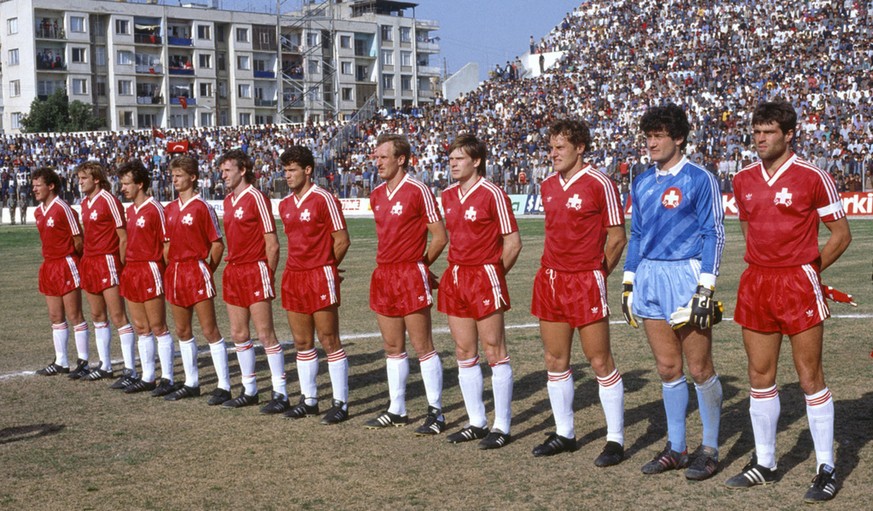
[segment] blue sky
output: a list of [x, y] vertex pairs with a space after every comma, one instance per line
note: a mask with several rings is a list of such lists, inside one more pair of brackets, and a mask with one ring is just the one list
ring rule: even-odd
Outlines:
[[[487, 73], [496, 63], [502, 64], [527, 51], [531, 34], [538, 40], [561, 21], [565, 14], [581, 4], [582, 0], [418, 0], [415, 17], [439, 21], [441, 29], [434, 35], [440, 37], [441, 51], [438, 62], [434, 59], [431, 64], [442, 68], [444, 58], [450, 75], [469, 61], [479, 62], [481, 78], [487, 78]], [[221, 6], [226, 9], [267, 11], [274, 12], [276, 3], [260, 0], [221, 0]], [[301, 0], [289, 0], [282, 5], [292, 8], [298, 8]]]

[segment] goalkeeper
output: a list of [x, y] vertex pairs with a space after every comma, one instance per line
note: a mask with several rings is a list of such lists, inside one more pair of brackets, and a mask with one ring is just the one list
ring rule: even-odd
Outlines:
[[[635, 328], [642, 324], [654, 357], [661, 382], [668, 436], [665, 448], [641, 469], [646, 474], [655, 474], [684, 468], [687, 479], [702, 480], [711, 477], [718, 469], [718, 440], [723, 388], [713, 366], [711, 326], [721, 319], [721, 305], [713, 300], [724, 241], [723, 211], [718, 183], [711, 173], [688, 160], [684, 154], [690, 128], [685, 112], [674, 104], [647, 109], [640, 122], [650, 157], [656, 165], [643, 172], [633, 181], [631, 193], [632, 205], [631, 231], [625, 267], [622, 308], [626, 321]], [[689, 400], [689, 391], [683, 371], [684, 360], [695, 385], [703, 431], [701, 445], [689, 456], [686, 443], [686, 413]]]

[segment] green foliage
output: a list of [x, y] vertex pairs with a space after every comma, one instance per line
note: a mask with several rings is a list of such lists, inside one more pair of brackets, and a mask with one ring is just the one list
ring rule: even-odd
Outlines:
[[104, 121], [95, 116], [92, 107], [78, 100], [70, 102], [65, 90], [60, 89], [44, 100], [36, 99], [31, 103], [30, 112], [21, 119], [22, 131], [30, 133], [49, 132], [93, 131], [100, 128], [104, 125]]

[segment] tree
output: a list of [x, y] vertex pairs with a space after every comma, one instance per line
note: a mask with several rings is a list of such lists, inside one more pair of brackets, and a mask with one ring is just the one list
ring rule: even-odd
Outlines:
[[96, 130], [104, 125], [103, 121], [95, 116], [90, 106], [78, 100], [70, 102], [65, 90], [60, 88], [44, 100], [36, 99], [31, 103], [30, 112], [21, 119], [22, 131], [31, 133], [38, 132], [60, 132]]

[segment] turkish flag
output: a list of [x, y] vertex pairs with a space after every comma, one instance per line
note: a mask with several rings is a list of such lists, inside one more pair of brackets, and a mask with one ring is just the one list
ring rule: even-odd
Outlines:
[[164, 139], [166, 138], [164, 134], [159, 130], [158, 129], [153, 127], [152, 130], [152, 137], [155, 138], [159, 138]]
[[183, 153], [189, 151], [189, 144], [188, 140], [183, 140], [181, 141], [174, 141], [176, 142], [171, 141], [167, 143], [167, 153]]
[[187, 100], [187, 98], [183, 96], [180, 96], [179, 99], [179, 103], [183, 109], [187, 109], [188, 105]]

